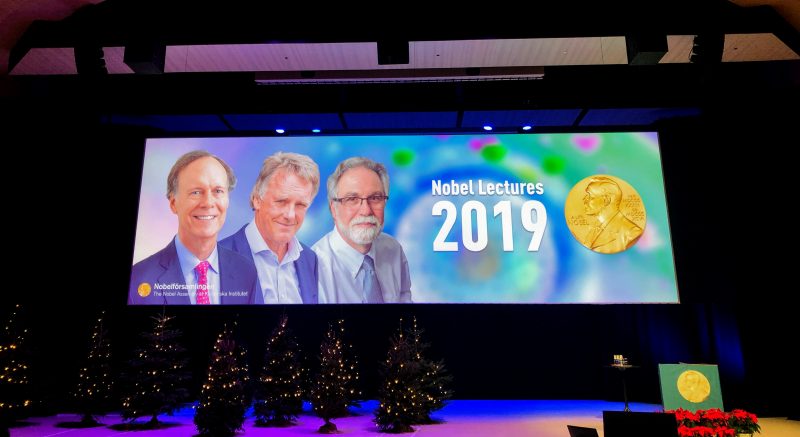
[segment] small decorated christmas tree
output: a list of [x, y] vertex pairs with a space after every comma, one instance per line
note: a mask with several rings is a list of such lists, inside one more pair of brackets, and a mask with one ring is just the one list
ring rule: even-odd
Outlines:
[[8, 427], [16, 420], [27, 416], [32, 402], [29, 396], [29, 389], [27, 355], [27, 348], [28, 332], [21, 322], [22, 309], [20, 305], [15, 305], [0, 333], [0, 435], [8, 435]]
[[226, 327], [218, 337], [214, 346], [208, 371], [208, 377], [202, 388], [200, 401], [195, 414], [194, 421], [200, 434], [211, 436], [231, 436], [243, 428], [245, 413], [249, 403], [246, 388], [248, 381], [248, 368], [246, 363], [245, 350], [236, 343], [232, 331]]
[[443, 408], [452, 396], [450, 386], [453, 377], [448, 373], [442, 360], [436, 361], [428, 359], [425, 355], [425, 351], [429, 348], [429, 344], [422, 342], [422, 336], [423, 330], [418, 327], [416, 316], [411, 326], [407, 333], [411, 349], [412, 368], [417, 374], [416, 379], [419, 385], [419, 401], [415, 407], [416, 415], [413, 424], [427, 424], [434, 423], [430, 416], [432, 412]]
[[288, 426], [294, 424], [298, 416], [302, 411], [302, 368], [299, 357], [299, 348], [296, 340], [288, 326], [288, 317], [284, 314], [281, 318], [278, 326], [272, 332], [266, 348], [264, 365], [257, 383], [254, 408], [257, 426]]
[[89, 352], [84, 366], [80, 368], [78, 384], [73, 396], [79, 412], [82, 416], [80, 424], [87, 427], [100, 425], [94, 416], [103, 415], [113, 408], [112, 399], [114, 379], [111, 370], [111, 345], [107, 330], [104, 325], [105, 313], [103, 312], [96, 321], [89, 344]]
[[402, 328], [402, 320], [397, 334], [390, 339], [390, 348], [387, 354], [387, 358], [382, 365], [381, 372], [382, 382], [378, 393], [379, 407], [375, 413], [375, 422], [382, 432], [402, 433], [415, 431], [411, 426], [417, 420], [420, 413], [421, 397], [418, 364], [414, 359], [413, 349]]
[[129, 362], [130, 370], [128, 377], [131, 382], [128, 394], [124, 399], [122, 415], [125, 420], [132, 420], [144, 416], [151, 416], [149, 426], [154, 428], [159, 426], [158, 415], [163, 414], [172, 414], [186, 400], [188, 393], [186, 388], [190, 375], [186, 370], [185, 350], [180, 344], [181, 331], [170, 327], [170, 321], [174, 319], [163, 314], [154, 318], [153, 331], [140, 334], [144, 340], [144, 346], [136, 351], [136, 356]]
[[315, 413], [325, 421], [324, 425], [320, 427], [319, 432], [324, 433], [337, 433], [337, 427], [331, 420], [336, 417], [341, 417], [347, 413], [347, 406], [357, 406], [361, 393], [357, 388], [358, 374], [356, 367], [356, 361], [351, 352], [352, 346], [346, 346], [343, 340], [344, 330], [344, 321], [339, 319], [335, 325], [330, 325], [321, 345], [320, 356], [320, 370], [312, 386], [311, 400]]
[[360, 390], [360, 379], [358, 371], [358, 361], [352, 344], [348, 342], [345, 335], [344, 319], [337, 320], [337, 327], [342, 348], [342, 362], [344, 391], [346, 399], [344, 408], [334, 412], [335, 417], [345, 417], [350, 415], [349, 407], [357, 408], [360, 407], [360, 401], [362, 398], [362, 393]]

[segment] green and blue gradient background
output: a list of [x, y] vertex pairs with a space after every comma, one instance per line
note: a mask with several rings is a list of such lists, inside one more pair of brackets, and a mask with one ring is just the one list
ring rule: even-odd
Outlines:
[[[353, 156], [365, 156], [387, 165], [391, 182], [384, 231], [400, 240], [409, 261], [414, 302], [440, 303], [678, 303], [677, 288], [658, 141], [655, 133], [583, 133], [579, 134], [431, 135], [149, 139], [146, 146], [133, 263], [137, 262], [164, 247], [177, 232], [177, 218], [170, 212], [165, 195], [167, 174], [178, 157], [191, 150], [204, 149], [222, 158], [233, 168], [239, 181], [231, 199], [226, 222], [219, 239], [229, 236], [253, 218], [248, 199], [263, 159], [277, 151], [307, 154], [319, 165], [322, 179], [320, 190], [297, 237], [310, 246], [334, 227], [328, 208], [325, 182], [340, 161]], [[628, 251], [611, 255], [591, 252], [573, 238], [564, 219], [564, 203], [571, 186], [593, 174], [608, 174], [624, 179], [639, 192], [647, 212], [647, 224], [642, 238]], [[460, 216], [446, 240], [459, 242], [459, 252], [433, 252], [433, 242], [444, 221], [444, 216], [431, 216], [432, 205], [439, 200], [452, 200], [460, 213], [461, 205], [468, 200], [480, 200], [487, 208], [489, 244], [482, 252], [469, 252], [462, 246]], [[487, 182], [543, 182], [545, 194], [529, 196], [431, 196], [431, 180], [446, 182], [482, 179]], [[526, 251], [531, 235], [520, 226], [519, 211], [523, 202], [534, 199], [544, 203], [549, 221], [538, 253]], [[492, 206], [500, 200], [512, 200], [514, 252], [503, 252], [500, 218], [493, 218]]]

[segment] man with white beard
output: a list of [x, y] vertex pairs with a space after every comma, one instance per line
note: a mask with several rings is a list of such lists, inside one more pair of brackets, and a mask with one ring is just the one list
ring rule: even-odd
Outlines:
[[400, 244], [392, 237], [382, 232], [384, 221], [384, 214], [389, 192], [389, 175], [384, 165], [362, 157], [354, 157], [341, 162], [327, 180], [327, 192], [330, 210], [336, 227], [311, 247], [318, 257], [319, 291], [319, 303], [411, 303], [411, 284], [407, 259]]

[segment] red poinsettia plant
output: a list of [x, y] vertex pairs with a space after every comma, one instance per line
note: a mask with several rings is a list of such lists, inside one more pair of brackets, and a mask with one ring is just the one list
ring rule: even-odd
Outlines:
[[679, 425], [678, 432], [681, 437], [733, 437], [739, 434], [750, 434], [761, 431], [756, 416], [743, 410], [735, 410], [729, 413], [716, 409], [700, 410], [693, 412], [680, 408], [669, 412], [674, 413]]
[[736, 429], [737, 433], [760, 433], [760, 427], [756, 415], [740, 409], [736, 409], [728, 414], [728, 423], [730, 427]]

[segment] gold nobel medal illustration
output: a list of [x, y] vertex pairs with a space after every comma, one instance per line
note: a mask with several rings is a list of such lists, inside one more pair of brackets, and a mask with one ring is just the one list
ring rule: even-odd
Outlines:
[[709, 397], [711, 390], [710, 384], [707, 378], [700, 372], [693, 370], [686, 370], [677, 377], [677, 388], [680, 395], [691, 403], [699, 403], [704, 401]]
[[145, 282], [144, 282], [139, 285], [137, 290], [139, 295], [142, 297], [146, 297], [150, 295], [151, 291], [151, 287], [149, 283]]
[[567, 225], [575, 239], [590, 250], [600, 253], [611, 254], [625, 251], [636, 243], [643, 233], [646, 222], [646, 212], [641, 198], [636, 190], [624, 180], [610, 175], [594, 175], [581, 180], [570, 191], [565, 202], [565, 216]]

